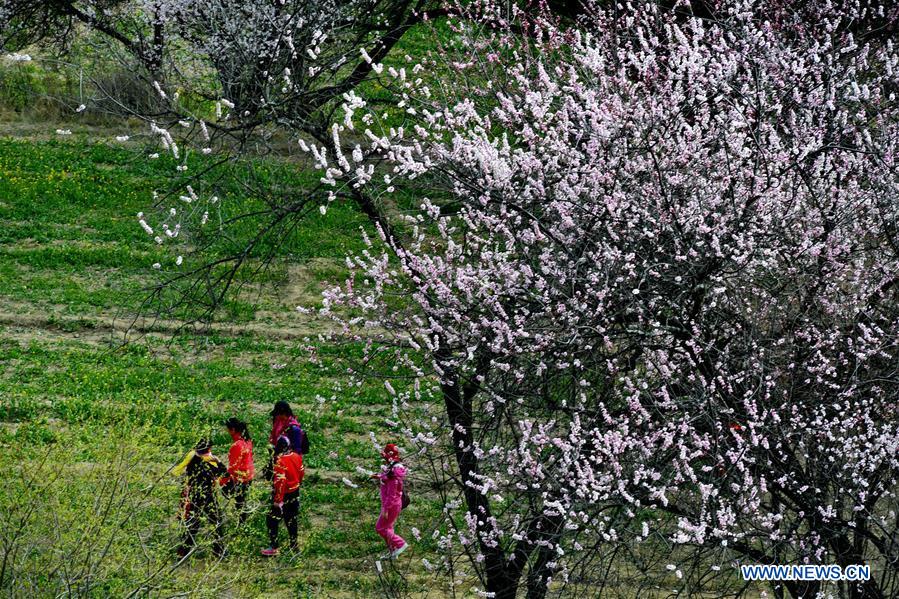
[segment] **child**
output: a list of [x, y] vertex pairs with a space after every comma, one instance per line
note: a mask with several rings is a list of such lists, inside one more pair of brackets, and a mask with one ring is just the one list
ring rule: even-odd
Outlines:
[[[281, 435], [287, 437], [293, 452], [301, 455], [308, 452], [308, 438], [294, 415], [288, 402], [279, 399], [275, 404], [271, 412], [272, 420], [272, 427], [269, 440], [272, 449]], [[275, 456], [270, 449], [269, 461], [265, 469], [264, 475], [268, 480], [272, 479]]]
[[385, 446], [381, 454], [385, 462], [381, 472], [373, 474], [372, 478], [378, 479], [380, 484], [381, 510], [376, 526], [376, 531], [386, 542], [390, 552], [387, 557], [394, 559], [409, 547], [405, 540], [394, 532], [394, 525], [403, 507], [403, 494], [404, 480], [408, 471], [400, 464], [400, 455], [399, 450], [395, 444], [391, 443]]
[[234, 497], [239, 516], [239, 524], [243, 524], [247, 518], [246, 500], [250, 484], [255, 474], [253, 458], [253, 444], [246, 423], [236, 418], [231, 417], [224, 423], [233, 441], [229, 453], [227, 474], [218, 480], [226, 497]]
[[184, 557], [195, 547], [198, 534], [203, 523], [206, 522], [213, 527], [213, 549], [215, 554], [221, 558], [225, 553], [221, 533], [221, 516], [215, 492], [216, 479], [227, 470], [219, 459], [211, 453], [211, 443], [206, 439], [201, 439], [196, 445], [172, 471], [177, 476], [186, 473], [186, 482], [182, 497], [182, 517], [185, 527], [185, 531], [182, 543], [177, 552], [179, 556]]
[[283, 519], [288, 532], [290, 547], [293, 551], [298, 549], [297, 540], [297, 519], [299, 508], [299, 488], [305, 473], [302, 455], [293, 451], [287, 437], [282, 436], [276, 442], [274, 452], [275, 457], [273, 487], [273, 503], [270, 515], [266, 518], [270, 542], [269, 547], [260, 552], [265, 556], [275, 556], [279, 553], [277, 540], [279, 529], [279, 522]]

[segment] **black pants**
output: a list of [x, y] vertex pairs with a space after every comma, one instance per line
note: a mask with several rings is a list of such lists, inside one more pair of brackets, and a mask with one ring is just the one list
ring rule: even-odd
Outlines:
[[221, 526], [221, 514], [217, 503], [213, 498], [212, 500], [193, 502], [184, 522], [185, 528], [181, 547], [179, 553], [185, 554], [196, 545], [202, 527], [205, 523], [212, 527], [213, 537], [213, 550], [216, 555], [223, 555], [224, 549]]
[[279, 523], [283, 519], [287, 529], [291, 548], [296, 550], [297, 546], [298, 525], [297, 520], [299, 508], [299, 490], [284, 495], [283, 509], [279, 510], [273, 506], [271, 513], [267, 516], [267, 523], [270, 542], [270, 546], [274, 548], [278, 546], [277, 540], [279, 529]]
[[222, 492], [225, 497], [234, 499], [238, 514], [239, 523], [243, 525], [248, 515], [246, 505], [250, 484], [249, 482], [241, 483], [232, 480], [222, 487]]

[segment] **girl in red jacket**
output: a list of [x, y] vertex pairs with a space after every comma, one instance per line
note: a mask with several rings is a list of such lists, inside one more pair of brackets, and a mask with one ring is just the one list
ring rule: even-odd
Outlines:
[[270, 542], [269, 547], [260, 552], [265, 556], [274, 556], [278, 554], [278, 541], [279, 523], [283, 519], [288, 532], [291, 550], [298, 550], [297, 539], [297, 519], [299, 508], [299, 488], [305, 473], [302, 455], [293, 451], [287, 437], [283, 436], [277, 439], [274, 450], [274, 455], [272, 508], [267, 520], [267, 524]]
[[224, 423], [233, 441], [229, 453], [227, 474], [218, 480], [222, 488], [223, 495], [234, 498], [240, 524], [244, 523], [248, 514], [246, 507], [246, 501], [250, 484], [255, 474], [255, 469], [253, 459], [253, 444], [246, 423], [236, 418], [231, 417]]

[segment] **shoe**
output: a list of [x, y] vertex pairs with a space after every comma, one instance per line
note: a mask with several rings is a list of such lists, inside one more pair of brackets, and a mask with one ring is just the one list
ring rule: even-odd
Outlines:
[[395, 559], [407, 549], [408, 546], [408, 542], [400, 547], [394, 550], [390, 553], [390, 559]]
[[270, 547], [261, 550], [261, 554], [264, 556], [269, 557], [277, 556], [279, 553], [279, 549], [275, 547], [275, 548]]

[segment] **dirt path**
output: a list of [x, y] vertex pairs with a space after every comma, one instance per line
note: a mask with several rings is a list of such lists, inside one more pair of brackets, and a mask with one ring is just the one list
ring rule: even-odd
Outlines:
[[339, 334], [339, 329], [332, 321], [312, 315], [296, 313], [292, 319], [285, 319], [270, 323], [252, 322], [243, 324], [215, 323], [200, 325], [191, 325], [172, 320], [103, 315], [77, 316], [65, 314], [63, 306], [56, 307], [36, 306], [27, 303], [0, 300], [0, 324], [8, 328], [3, 337], [14, 338], [26, 342], [36, 339], [47, 340], [78, 340], [85, 343], [100, 345], [120, 344], [148, 337], [167, 339], [185, 333], [208, 334], [212, 333], [229, 336], [255, 336], [285, 341], [300, 340], [324, 334]]

